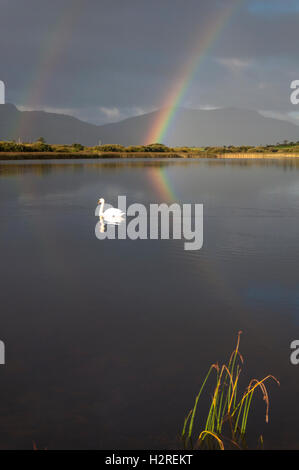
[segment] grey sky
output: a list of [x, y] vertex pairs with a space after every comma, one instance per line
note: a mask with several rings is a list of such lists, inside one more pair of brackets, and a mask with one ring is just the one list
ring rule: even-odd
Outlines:
[[210, 23], [228, 3], [236, 4], [236, 8], [197, 70], [181, 105], [192, 107], [242, 107], [266, 111], [278, 116], [287, 118], [298, 111], [290, 102], [290, 82], [299, 78], [298, 46], [299, 42], [299, 0], [64, 0], [0, 0], [1, 9], [0, 22], [0, 77], [6, 84], [6, 101], [14, 103], [22, 109], [43, 109], [67, 113], [98, 124], [149, 111], [162, 105], [165, 95], [188, 60], [197, 43], [204, 39]]

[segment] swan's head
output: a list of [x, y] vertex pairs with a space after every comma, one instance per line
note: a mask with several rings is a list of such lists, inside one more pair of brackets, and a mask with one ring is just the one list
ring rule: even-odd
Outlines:
[[101, 197], [98, 201], [98, 205], [103, 204], [104, 203], [104, 199], [102, 198]]

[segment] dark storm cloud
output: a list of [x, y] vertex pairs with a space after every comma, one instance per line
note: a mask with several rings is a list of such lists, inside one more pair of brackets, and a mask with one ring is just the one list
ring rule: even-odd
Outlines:
[[298, 26], [299, 14], [296, 2], [285, 0], [261, 1], [215, 0], [204, 1], [192, 0], [25, 0], [1, 0], [0, 33], [0, 50], [1, 78], [7, 85], [7, 100], [26, 107], [63, 110], [93, 121], [111, 120], [151, 109], [160, 105], [165, 94], [194, 49], [195, 43], [204, 37], [211, 21], [230, 3], [237, 7], [197, 73], [186, 97], [185, 106], [236, 106], [285, 112], [293, 110], [289, 102], [289, 82], [299, 77], [298, 56], [299, 30]]

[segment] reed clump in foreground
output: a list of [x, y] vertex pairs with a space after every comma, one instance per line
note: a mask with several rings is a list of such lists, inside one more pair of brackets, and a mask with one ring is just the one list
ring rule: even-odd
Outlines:
[[[231, 354], [228, 364], [223, 364], [220, 368], [218, 364], [212, 364], [202, 384], [200, 391], [196, 397], [194, 405], [185, 419], [183, 429], [180, 437], [183, 443], [185, 449], [219, 449], [223, 450], [226, 448], [247, 449], [246, 436], [248, 418], [253, 396], [256, 390], [260, 390], [266, 406], [266, 422], [268, 422], [269, 410], [269, 395], [265, 384], [269, 379], [273, 379], [279, 386], [279, 382], [273, 375], [268, 375], [260, 380], [256, 379], [252, 379], [243, 394], [239, 394], [238, 387], [242, 369], [243, 359], [239, 349], [241, 331], [238, 334], [236, 349]], [[194, 437], [194, 423], [196, 416], [199, 400], [209, 377], [212, 371], [216, 371], [216, 383], [214, 391], [211, 398], [211, 403], [205, 425], [198, 435]], [[263, 448], [263, 436], [259, 437], [259, 446]]]

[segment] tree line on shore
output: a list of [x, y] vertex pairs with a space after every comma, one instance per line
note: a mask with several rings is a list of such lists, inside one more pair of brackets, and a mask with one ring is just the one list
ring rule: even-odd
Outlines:
[[143, 153], [150, 152], [165, 153], [176, 152], [192, 154], [214, 154], [237, 153], [285, 153], [290, 152], [295, 153], [299, 153], [299, 141], [295, 142], [289, 142], [285, 140], [283, 143], [278, 143], [274, 145], [258, 146], [236, 146], [232, 145], [226, 146], [216, 146], [200, 147], [194, 146], [170, 147], [163, 144], [157, 143], [146, 145], [137, 145], [125, 146], [117, 144], [106, 144], [94, 146], [84, 146], [79, 143], [74, 143], [70, 145], [64, 145], [48, 144], [43, 137], [41, 137], [32, 143], [9, 141], [0, 141], [0, 152], [13, 152], [18, 153], [29, 152], [27, 153], [36, 152], [75, 153], [77, 152], [88, 153], [110, 152], [127, 153]]

